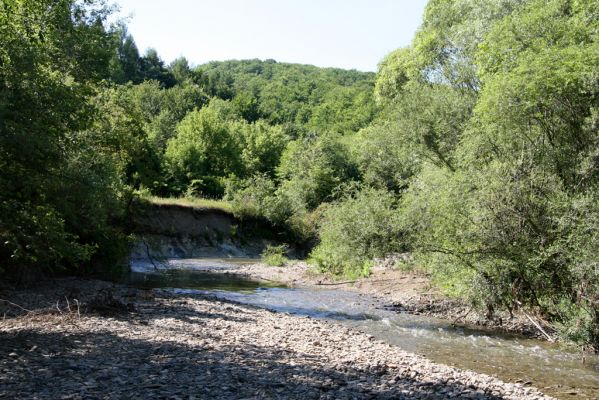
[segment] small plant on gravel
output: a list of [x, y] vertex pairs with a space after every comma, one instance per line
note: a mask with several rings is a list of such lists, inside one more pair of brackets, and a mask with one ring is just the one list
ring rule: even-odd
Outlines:
[[270, 266], [274, 266], [279, 267], [284, 265], [288, 260], [285, 256], [285, 254], [287, 251], [287, 245], [283, 244], [281, 245], [267, 245], [266, 249], [262, 252], [261, 256], [264, 263]]

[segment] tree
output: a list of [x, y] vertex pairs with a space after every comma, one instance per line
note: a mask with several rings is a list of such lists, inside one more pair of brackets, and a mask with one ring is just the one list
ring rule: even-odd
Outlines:
[[172, 74], [164, 65], [164, 63], [155, 49], [149, 47], [140, 61], [140, 72], [143, 80], [155, 80], [159, 82], [163, 88], [169, 88], [175, 85], [176, 81]]
[[169, 66], [169, 70], [175, 80], [178, 84], [182, 84], [191, 78], [191, 71], [188, 60], [184, 57], [180, 57], [171, 62]]
[[350, 163], [346, 148], [333, 137], [323, 137], [319, 138], [308, 138], [290, 142], [282, 155], [280, 164], [277, 170], [277, 176], [281, 183], [279, 190], [281, 194], [287, 198], [293, 210], [298, 213], [314, 210], [320, 203], [332, 199], [334, 190], [343, 182], [349, 181], [356, 176], [356, 171]]
[[[597, 151], [599, 136], [597, 128], [599, 99], [596, 66], [599, 62], [596, 9], [590, 2], [550, 1], [533, 0], [513, 7], [511, 13], [487, 20], [483, 36], [473, 35], [460, 48], [469, 49], [465, 70], [452, 66], [457, 71], [478, 71], [476, 78], [445, 79], [455, 90], [462, 91], [460, 82], [474, 82], [476, 102], [470, 118], [459, 124], [460, 138], [454, 145], [450, 170], [427, 164], [403, 198], [403, 213], [414, 234], [414, 245], [420, 255], [420, 262], [426, 265], [455, 292], [468, 295], [476, 303], [486, 306], [490, 314], [497, 308], [515, 309], [524, 305], [557, 324], [565, 335], [580, 342], [596, 346], [599, 341], [598, 277], [596, 273], [597, 243], [596, 227], [599, 174]], [[451, 65], [435, 60], [440, 72]], [[450, 12], [439, 2], [434, 2], [440, 13]]]
[[157, 190], [161, 179], [160, 175], [161, 169], [159, 155], [151, 145], [144, 127], [143, 115], [132, 100], [130, 94], [131, 86], [127, 86], [104, 90], [94, 99], [99, 115], [95, 120], [92, 128], [98, 136], [98, 140], [108, 147], [116, 150], [113, 154], [115, 165], [121, 173], [124, 183], [136, 189], [143, 188]]
[[266, 174], [267, 176], [274, 177], [276, 168], [279, 164], [281, 156], [289, 140], [281, 126], [272, 126], [263, 121], [258, 121], [252, 124], [240, 123], [238, 126], [241, 133], [241, 158], [243, 165], [244, 175], [251, 176], [258, 174]]
[[347, 141], [349, 144], [351, 161], [357, 166], [362, 182], [369, 186], [394, 192], [399, 194], [409, 186], [412, 178], [418, 171], [422, 162], [417, 153], [411, 149], [410, 144], [398, 131], [400, 127], [394, 118], [381, 118], [380, 120], [352, 136], [348, 137]]
[[205, 185], [201, 190], [204, 194], [214, 196], [223, 194], [224, 186], [214, 181], [238, 172], [240, 168], [239, 149], [229, 122], [223, 119], [217, 108], [212, 104], [198, 111], [192, 111], [178, 124], [176, 136], [169, 140], [165, 155], [166, 166], [174, 182], [174, 189], [180, 192], [186, 190], [194, 180], [201, 186], [203, 181]]
[[474, 61], [476, 50], [493, 24], [518, 9], [527, 0], [493, 0], [489, 1], [467, 0], [432, 0], [427, 3], [424, 15], [424, 20], [416, 35], [412, 45], [414, 50], [412, 63], [418, 72], [418, 79], [423, 81], [449, 84], [456, 88], [477, 90], [479, 86], [476, 63]]
[[141, 70], [141, 61], [139, 52], [132, 36], [127, 31], [125, 26], [121, 26], [115, 33], [114, 36], [117, 43], [116, 51], [111, 61], [111, 77], [113, 81], [119, 84], [123, 84], [129, 82], [138, 83], [142, 81]]
[[395, 99], [402, 91], [403, 87], [413, 76], [415, 72], [415, 66], [410, 65], [414, 63], [413, 59], [414, 55], [412, 50], [408, 47], [400, 48], [390, 53], [379, 63], [375, 87], [375, 97], [380, 104]]
[[2, 268], [15, 275], [27, 267], [47, 268], [76, 267], [85, 262], [101, 247], [100, 253], [118, 258], [122, 253], [116, 249], [125, 240], [111, 222], [122, 215], [125, 193], [116, 170], [112, 166], [112, 150], [103, 146], [90, 128], [95, 112], [89, 101], [97, 82], [109, 76], [109, 61], [115, 51], [112, 33], [105, 28], [109, 10], [100, 2], [88, 1], [84, 3], [68, 0], [57, 0], [50, 5], [43, 1], [3, 1], [0, 6], [0, 140], [0, 255]]
[[395, 209], [396, 200], [394, 195], [385, 190], [365, 187], [352, 190], [339, 200], [329, 205], [325, 209], [318, 228], [319, 242], [310, 254], [310, 261], [318, 266], [321, 271], [352, 276], [359, 276], [368, 275], [372, 259], [376, 257], [383, 257], [389, 253], [401, 251], [403, 247], [401, 240], [402, 235], [398, 214]]

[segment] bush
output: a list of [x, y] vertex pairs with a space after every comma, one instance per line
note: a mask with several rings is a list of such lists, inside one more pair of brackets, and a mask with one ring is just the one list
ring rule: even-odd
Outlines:
[[329, 205], [323, 212], [323, 218], [318, 230], [320, 242], [310, 255], [310, 262], [316, 265], [321, 271], [354, 276], [360, 276], [367, 275], [373, 258], [383, 256], [389, 253], [403, 250], [402, 234], [396, 209], [395, 198], [392, 194], [385, 190], [366, 187], [360, 190], [353, 190], [342, 199]]
[[290, 142], [282, 155], [280, 164], [277, 170], [277, 176], [281, 182], [279, 192], [289, 203], [294, 212], [306, 212], [316, 209], [322, 202], [331, 200], [334, 191], [341, 183], [349, 181], [358, 176], [350, 162], [346, 149], [337, 139], [329, 137], [321, 137], [319, 138], [311, 138]]
[[[176, 136], [170, 139], [164, 156], [166, 168], [173, 182], [172, 187], [174, 191], [180, 193], [186, 190], [193, 179], [205, 181], [206, 185], [200, 185], [204, 191], [210, 190], [214, 193], [202, 193], [214, 196], [222, 193], [221, 188], [214, 184], [218, 179], [237, 173], [240, 169], [239, 147], [232, 131], [232, 124], [225, 119], [215, 104], [211, 102], [209, 106], [190, 113], [178, 124]], [[207, 177], [211, 177], [212, 182], [208, 182]]]
[[225, 200], [229, 201], [236, 217], [242, 219], [251, 219], [262, 218], [269, 222], [279, 233], [287, 237], [287, 240], [292, 241], [297, 244], [306, 244], [312, 242], [316, 235], [316, 224], [321, 214], [320, 207], [310, 212], [303, 209], [293, 210], [290, 201], [282, 190], [276, 188], [274, 181], [263, 175], [256, 175], [248, 179], [241, 179], [232, 178], [227, 181]]
[[274, 182], [265, 175], [256, 175], [247, 179], [240, 179], [232, 178], [227, 181], [225, 193], [225, 199], [231, 202], [234, 215], [241, 219], [262, 217], [274, 225], [278, 226], [282, 226], [291, 214], [290, 208], [276, 192], [276, 187]]
[[268, 265], [278, 267], [282, 266], [289, 260], [284, 256], [287, 250], [287, 246], [284, 244], [280, 245], [268, 245], [261, 255], [263, 262]]

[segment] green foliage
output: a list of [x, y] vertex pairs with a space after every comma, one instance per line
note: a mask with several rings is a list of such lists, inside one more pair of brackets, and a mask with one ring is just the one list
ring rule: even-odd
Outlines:
[[262, 253], [261, 256], [264, 263], [270, 266], [279, 267], [283, 266], [288, 260], [285, 256], [288, 247], [284, 244], [281, 245], [268, 245]]
[[246, 176], [252, 176], [258, 174], [266, 174], [273, 177], [278, 164], [289, 139], [281, 126], [272, 126], [261, 120], [251, 124], [241, 123], [238, 126], [238, 131], [241, 131], [241, 161], [243, 165], [243, 174]]
[[247, 121], [251, 123], [257, 121], [261, 116], [259, 109], [259, 103], [257, 99], [254, 95], [250, 93], [245, 91], [241, 91], [236, 94], [232, 101], [235, 107], [241, 116]]
[[397, 211], [395, 206], [396, 200], [392, 194], [384, 190], [365, 187], [358, 191], [352, 191], [342, 199], [331, 204], [324, 210], [323, 217], [318, 230], [320, 242], [310, 254], [310, 262], [315, 264], [321, 271], [352, 276], [367, 275], [372, 258], [384, 256], [389, 253], [400, 251], [403, 246], [401, 240], [402, 234]]
[[280, 189], [281, 195], [286, 198], [295, 212], [314, 210], [319, 204], [333, 198], [334, 190], [342, 183], [348, 181], [357, 176], [355, 169], [350, 163], [346, 148], [335, 138], [326, 136], [318, 138], [308, 138], [289, 143], [281, 158], [280, 164], [277, 170], [277, 176], [281, 182]]
[[523, 0], [489, 0], [485, 1], [471, 0], [430, 0], [425, 10], [423, 23], [419, 29], [412, 44], [413, 51], [411, 63], [416, 70], [417, 80], [431, 82], [448, 84], [455, 88], [470, 90], [477, 90], [479, 86], [479, 79], [477, 75], [477, 66], [474, 60], [479, 44], [484, 40], [486, 34], [496, 22], [509, 15], [527, 2]]
[[229, 122], [223, 119], [222, 114], [217, 107], [213, 107], [211, 102], [211, 105], [200, 110], [191, 112], [178, 124], [176, 136], [169, 140], [165, 155], [166, 167], [173, 181], [172, 187], [180, 191], [186, 190], [193, 182], [196, 186], [195, 193], [210, 196], [218, 196], [224, 193], [224, 186], [218, 183], [219, 178], [223, 178], [240, 170], [240, 164], [239, 149]]
[[121, 86], [117, 90], [122, 92], [123, 100], [129, 103], [124, 106], [140, 119], [147, 138], [154, 148], [155, 152], [160, 155], [164, 153], [168, 140], [174, 136], [177, 124], [191, 111], [208, 103], [208, 97], [201, 89], [193, 85], [179, 85], [170, 89], [163, 89], [157, 81], [150, 81], [137, 85]]
[[174, 70], [166, 68], [155, 49], [149, 48], [144, 55], [140, 57], [138, 49], [132, 36], [128, 33], [125, 25], [121, 25], [112, 33], [113, 46], [117, 47], [110, 60], [108, 71], [112, 81], [118, 84], [125, 84], [129, 82], [136, 84], [152, 80], [158, 82], [162, 88], [169, 88], [178, 83], [178, 79], [184, 80], [187, 76], [184, 77], [186, 64], [181, 61], [177, 70], [178, 78], [174, 76]]
[[117, 258], [123, 255], [119, 246], [125, 238], [112, 223], [122, 216], [127, 193], [121, 183], [118, 169], [114, 167], [114, 147], [104, 141], [93, 128], [94, 106], [88, 101], [99, 79], [108, 78], [113, 39], [104, 22], [110, 12], [99, 2], [80, 2], [61, 0], [49, 7], [44, 2], [30, 1], [26, 2], [14, 1], [3, 2], [0, 8], [0, 153], [0, 256], [3, 271], [17, 276], [24, 268], [53, 269], [76, 267], [90, 260], [93, 253]]
[[415, 152], [410, 150], [409, 143], [399, 131], [400, 127], [395, 119], [382, 119], [363, 129], [355, 135], [347, 138], [348, 145], [350, 149], [350, 158], [357, 167], [362, 182], [370, 186], [385, 189], [399, 193], [408, 186], [411, 178], [418, 171], [420, 162]]
[[116, 150], [113, 156], [116, 162], [115, 166], [125, 177], [125, 182], [134, 188], [144, 187], [149, 188], [156, 188], [160, 179], [160, 161], [159, 156], [150, 144], [144, 128], [143, 116], [134, 107], [134, 103], [130, 102], [129, 90], [109, 89], [102, 92], [93, 100], [98, 112], [98, 116], [94, 122], [93, 130], [98, 132], [98, 141]]
[[175, 85], [176, 81], [175, 78], [165, 66], [162, 60], [155, 49], [149, 48], [140, 60], [140, 71], [143, 80], [151, 80], [159, 82], [162, 87], [169, 88]]
[[402, 91], [405, 84], [410, 81], [410, 77], [414, 72], [414, 68], [411, 64], [413, 63], [413, 52], [409, 47], [398, 49], [390, 53], [379, 63], [376, 81], [374, 90], [376, 98], [379, 103], [383, 103], [396, 99]]
[[225, 199], [231, 202], [234, 214], [241, 219], [262, 217], [275, 226], [284, 226], [286, 222], [291, 216], [293, 212], [289, 204], [277, 191], [275, 182], [267, 176], [263, 175], [255, 175], [251, 177], [243, 180], [230, 179], [227, 183]]
[[311, 115], [306, 125], [310, 129], [314, 131], [340, 133], [345, 134], [355, 132], [369, 123], [374, 117], [378, 111], [373, 101], [371, 86], [362, 85], [349, 87], [341, 86], [333, 88], [326, 92], [319, 104], [315, 105], [311, 110]]
[[179, 84], [184, 84], [189, 79], [191, 79], [191, 71], [188, 60], [184, 57], [179, 57], [172, 62], [169, 66], [170, 73], [171, 73], [175, 81]]
[[408, 84], [391, 114], [398, 122], [400, 135], [410, 148], [419, 158], [450, 169], [455, 168], [454, 152], [471, 114], [475, 99], [471, 92], [463, 92], [444, 85], [434, 85]]
[[198, 67], [194, 72], [196, 82], [210, 95], [227, 100], [231, 99], [243, 117], [250, 123], [264, 118], [271, 125], [295, 124], [313, 129], [319, 132], [351, 133], [369, 124], [376, 113], [372, 92], [375, 74], [329, 68], [324, 69], [306, 65], [279, 63], [274, 61], [244, 60], [237, 61], [212, 62]]
[[113, 82], [120, 84], [131, 82], [138, 83], [142, 81], [140, 66], [140, 58], [139, 51], [132, 36], [127, 31], [125, 26], [121, 26], [114, 34], [114, 39], [116, 43], [116, 50], [110, 62], [110, 75]]
[[[394, 102], [404, 115], [419, 122], [408, 131], [417, 132], [417, 127], [437, 133], [430, 142], [424, 141], [428, 154], [437, 156], [436, 147], [447, 161], [418, 152], [428, 160], [402, 199], [401, 214], [420, 263], [427, 266], [446, 290], [457, 295], [467, 296], [490, 312], [498, 308], [513, 310], [525, 306], [558, 325], [565, 337], [596, 346], [599, 329], [596, 228], [598, 188], [597, 71], [598, 59], [596, 11], [586, 2], [548, 1], [527, 2], [489, 2], [486, 10], [462, 1], [436, 1], [429, 4], [426, 20], [413, 47], [418, 57], [429, 57], [422, 76], [439, 79], [430, 88], [440, 88], [449, 95], [440, 107], [419, 107], [434, 124], [428, 124], [411, 104], [408, 94], [411, 83], [404, 84], [401, 94]], [[461, 28], [472, 18], [482, 24], [469, 31]], [[416, 97], [427, 97], [426, 92], [416, 91]], [[444, 96], [437, 92], [427, 102]], [[482, 18], [470, 13], [478, 9]], [[458, 12], [467, 4], [467, 12]], [[461, 45], [449, 52], [456, 43]], [[446, 50], [452, 57], [443, 56]]]

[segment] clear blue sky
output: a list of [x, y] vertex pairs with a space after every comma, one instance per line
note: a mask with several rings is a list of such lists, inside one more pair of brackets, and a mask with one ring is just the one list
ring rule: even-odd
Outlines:
[[148, 47], [154, 47], [165, 61], [169, 62], [179, 56], [184, 56], [195, 65], [215, 60], [259, 58], [264, 59], [271, 58], [283, 62], [295, 62], [320, 66], [375, 71], [379, 61], [391, 50], [409, 44], [421, 21], [426, 0], [167, 0], [113, 0], [121, 6], [121, 16], [130, 16], [128, 25], [141, 53]]

